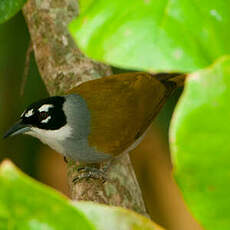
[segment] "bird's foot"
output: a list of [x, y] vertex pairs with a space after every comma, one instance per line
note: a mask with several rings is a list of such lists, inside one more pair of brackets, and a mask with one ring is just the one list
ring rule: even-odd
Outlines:
[[79, 166], [77, 170], [78, 170], [79, 174], [71, 181], [75, 184], [83, 180], [83, 179], [87, 179], [87, 180], [91, 178], [96, 179], [101, 179], [104, 184], [107, 179], [106, 176], [106, 171], [102, 169], [94, 168], [96, 167], [84, 166]]

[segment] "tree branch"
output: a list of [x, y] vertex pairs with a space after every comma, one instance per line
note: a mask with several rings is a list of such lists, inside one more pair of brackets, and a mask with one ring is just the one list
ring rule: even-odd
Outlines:
[[[77, 0], [29, 0], [24, 7], [23, 11], [30, 33], [37, 64], [42, 78], [50, 95], [62, 94], [71, 88], [85, 81], [112, 74], [110, 67], [103, 64], [97, 63], [83, 56], [74, 43], [67, 30], [67, 25], [73, 18], [77, 16], [78, 9]], [[75, 164], [68, 164], [68, 176], [73, 200], [89, 200], [107, 204], [120, 206], [129, 208], [145, 215], [147, 215], [139, 186], [132, 166], [128, 154], [120, 156], [120, 159], [113, 162], [108, 173], [108, 180], [104, 183], [100, 180], [93, 179], [81, 181], [75, 185], [71, 181], [76, 175]]]

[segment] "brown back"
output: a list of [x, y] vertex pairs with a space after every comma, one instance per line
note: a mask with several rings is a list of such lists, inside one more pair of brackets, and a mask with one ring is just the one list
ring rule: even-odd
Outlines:
[[85, 100], [91, 113], [91, 131], [88, 140], [90, 146], [95, 147], [98, 151], [115, 155], [122, 153], [140, 137], [150, 125], [153, 119], [157, 114], [167, 98], [173, 89], [173, 87], [169, 88], [161, 81], [149, 74], [145, 73], [131, 73], [125, 74], [114, 75], [86, 82], [72, 89], [69, 93], [76, 93], [81, 95]]

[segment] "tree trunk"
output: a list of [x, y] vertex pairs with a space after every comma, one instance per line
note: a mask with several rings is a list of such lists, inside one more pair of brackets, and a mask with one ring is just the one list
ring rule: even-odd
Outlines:
[[[67, 27], [68, 23], [78, 14], [78, 6], [76, 0], [29, 0], [23, 9], [23, 11], [30, 33], [36, 60], [41, 76], [44, 81], [48, 91], [52, 95], [62, 94], [73, 87], [85, 81], [112, 74], [110, 67], [103, 64], [97, 63], [83, 56], [74, 43], [68, 32]], [[73, 200], [89, 200], [97, 202], [129, 208], [142, 214], [147, 215], [139, 186], [132, 166], [128, 154], [122, 156], [117, 160], [113, 162], [108, 173], [108, 179], [104, 184], [101, 180], [95, 179], [83, 180], [74, 185], [72, 182], [77, 173], [76, 164], [68, 164], [68, 173], [69, 183]]]

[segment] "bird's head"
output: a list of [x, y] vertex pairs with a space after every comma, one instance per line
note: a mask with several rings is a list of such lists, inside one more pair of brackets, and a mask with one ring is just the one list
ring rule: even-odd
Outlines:
[[64, 155], [69, 154], [70, 157], [76, 160], [88, 161], [88, 156], [86, 153], [84, 157], [76, 155], [76, 152], [87, 152], [92, 151], [88, 145], [88, 140], [90, 121], [89, 111], [85, 102], [81, 96], [76, 94], [70, 94], [68, 95], [50, 97], [39, 101], [28, 106], [22, 114], [17, 122], [5, 133], [4, 138], [5, 138], [19, 134], [27, 134], [37, 138], [58, 152]]
[[20, 134], [28, 134], [33, 135], [48, 131], [52, 131], [59, 130], [66, 125], [67, 122], [63, 107], [65, 101], [65, 97], [59, 96], [51, 97], [39, 101], [30, 105], [26, 109], [22, 114], [17, 122], [5, 133], [4, 138], [15, 135]]

